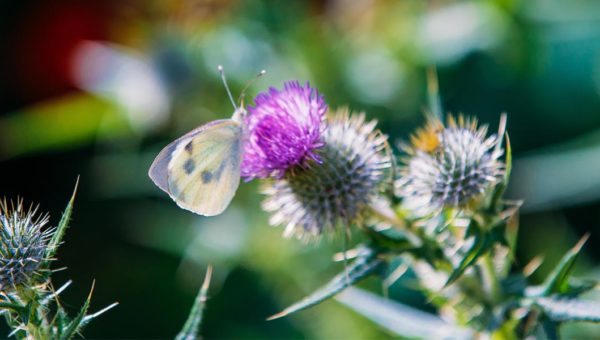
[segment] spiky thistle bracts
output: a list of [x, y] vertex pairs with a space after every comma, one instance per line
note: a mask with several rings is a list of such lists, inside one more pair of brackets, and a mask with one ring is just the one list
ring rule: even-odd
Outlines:
[[419, 216], [423, 216], [438, 212], [444, 207], [463, 208], [481, 196], [487, 190], [499, 182], [504, 174], [504, 164], [500, 159], [504, 152], [501, 146], [504, 124], [501, 120], [499, 133], [487, 136], [487, 126], [478, 127], [476, 119], [464, 118], [461, 114], [456, 121], [453, 116], [449, 116], [447, 127], [436, 118], [430, 118], [425, 128], [419, 130], [411, 139], [411, 145], [404, 148], [408, 155], [404, 160], [400, 175], [395, 185], [397, 195], [403, 199], [403, 206]]
[[11, 290], [20, 285], [40, 283], [37, 280], [42, 278], [42, 265], [46, 258], [48, 244], [54, 229], [44, 227], [49, 221], [48, 215], [41, 215], [37, 213], [37, 208], [30, 207], [26, 211], [22, 200], [17, 200], [16, 204], [12, 202], [8, 203], [5, 199], [0, 202], [0, 291]]
[[364, 113], [350, 114], [346, 107], [338, 110], [328, 118], [322, 138], [324, 146], [316, 151], [321, 162], [312, 161], [305, 166], [298, 166], [290, 168], [281, 179], [274, 179], [264, 186], [263, 193], [268, 196], [263, 203], [263, 208], [271, 213], [270, 224], [285, 226], [284, 236], [295, 235], [302, 238], [309, 238], [319, 236], [325, 231], [332, 231], [340, 224], [349, 225], [360, 221], [368, 207], [383, 190], [385, 183], [389, 184], [391, 161], [387, 147], [387, 138], [376, 129], [376, 121], [366, 121]]

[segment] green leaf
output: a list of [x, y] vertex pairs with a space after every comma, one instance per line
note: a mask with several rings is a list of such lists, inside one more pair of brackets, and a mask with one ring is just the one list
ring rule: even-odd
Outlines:
[[503, 180], [503, 184], [505, 188], [508, 184], [509, 180], [512, 170], [512, 150], [510, 140], [507, 132], [506, 134], [506, 150], [505, 167], [505, 171]]
[[54, 321], [53, 323], [55, 327], [54, 332], [55, 332], [54, 337], [60, 339], [62, 336], [63, 329], [66, 327], [67, 320], [67, 316], [64, 310], [64, 309], [59, 306], [55, 316]]
[[332, 297], [346, 288], [352, 285], [376, 272], [385, 265], [385, 261], [377, 256], [375, 252], [371, 251], [358, 257], [355, 261], [348, 266], [345, 271], [337, 275], [324, 286], [300, 301], [292, 305], [280, 312], [266, 319], [269, 320], [274, 320], [305, 309], [320, 303], [325, 300]]
[[582, 294], [599, 287], [598, 282], [589, 280], [575, 280], [571, 278], [568, 283], [568, 287], [566, 291], [562, 293], [563, 296], [576, 297]]
[[509, 137], [507, 132], [505, 136], [506, 140], [506, 149], [505, 166], [505, 170], [503, 178], [501, 182], [497, 184], [493, 192], [491, 203], [489, 209], [493, 210], [497, 210], [501, 209], [502, 196], [503, 196], [505, 192], [509, 182], [510, 176], [512, 169], [512, 151]]
[[576, 245], [565, 254], [557, 266], [549, 275], [541, 286], [540, 296], [547, 296], [556, 293], [563, 293], [567, 292], [569, 287], [568, 280], [571, 272], [574, 266], [574, 264], [583, 246], [589, 237], [588, 233], [580, 239]]
[[506, 237], [507, 225], [508, 224], [504, 221], [503, 221], [493, 227], [492, 228], [489, 233], [491, 243], [497, 243], [503, 246], [508, 247], [510, 246], [508, 241]]
[[59, 246], [61, 243], [69, 223], [72, 214], [72, 210], [78, 186], [79, 180], [79, 176], [76, 181], [75, 187], [72, 195], [67, 206], [64, 211], [60, 221], [54, 233], [52, 238], [49, 243], [46, 253], [46, 259], [53, 259]]
[[370, 227], [363, 228], [366, 233], [370, 238], [373, 244], [373, 246], [387, 250], [391, 250], [396, 252], [400, 252], [416, 248], [415, 244], [410, 235], [403, 231], [395, 228], [391, 228], [382, 230], [375, 230]]
[[184, 326], [175, 339], [178, 340], [193, 340], [200, 339], [200, 327], [202, 320], [210, 282], [212, 274], [212, 268], [210, 265], [207, 269], [204, 282], [196, 298], [194, 305], [193, 305], [187, 320]]
[[449, 286], [457, 280], [470, 266], [474, 265], [481, 256], [491, 249], [491, 247], [493, 244], [486, 233], [474, 236], [474, 241], [472, 246], [467, 252], [459, 264], [452, 272], [444, 286], [445, 287]]
[[16, 303], [13, 303], [5, 301], [0, 301], [0, 310], [10, 310], [19, 313], [23, 313], [25, 309], [24, 310], [25, 307]]
[[567, 298], [554, 296], [552, 297], [541, 297], [535, 300], [534, 304], [541, 308], [545, 315], [552, 320], [557, 322], [576, 321], [583, 321], [600, 322], [600, 304], [596, 301], [586, 301], [575, 298]]
[[437, 316], [402, 304], [355, 287], [351, 287], [335, 297], [335, 299], [348, 307], [379, 325], [404, 338], [437, 339], [467, 339], [472, 338], [474, 334], [468, 330], [448, 323]]
[[64, 329], [60, 338], [62, 340], [67, 340], [73, 338], [77, 332], [81, 330], [83, 320], [86, 314], [89, 307], [94, 287], [94, 283], [92, 283], [92, 287], [84, 304], [75, 318], [69, 322], [66, 328]]

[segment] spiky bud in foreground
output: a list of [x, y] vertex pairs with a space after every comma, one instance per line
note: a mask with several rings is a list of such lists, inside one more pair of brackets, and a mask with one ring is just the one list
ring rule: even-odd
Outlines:
[[0, 202], [0, 291], [10, 290], [17, 286], [33, 282], [39, 277], [41, 264], [46, 260], [45, 256], [49, 239], [52, 234], [52, 229], [41, 230], [48, 223], [48, 215], [37, 215], [37, 208], [24, 209], [22, 200], [18, 200], [15, 206], [11, 201], [10, 206], [5, 200]]
[[284, 89], [280, 91], [274, 88], [270, 88], [269, 92], [259, 94], [255, 99], [255, 106], [248, 106], [248, 114], [245, 119], [247, 134], [244, 144], [244, 156], [241, 166], [241, 174], [247, 181], [255, 178], [282, 177], [288, 168], [302, 164], [310, 160], [320, 161], [314, 151], [323, 145], [321, 138], [322, 122], [327, 109], [323, 96], [319, 95], [316, 89], [310, 87], [307, 82], [303, 87], [297, 80], [284, 83]]
[[504, 165], [500, 158], [504, 152], [501, 146], [501, 138], [504, 132], [504, 118], [501, 122], [498, 135], [487, 136], [487, 126], [478, 127], [476, 120], [458, 116], [458, 122], [450, 115], [446, 126], [436, 118], [432, 118], [424, 129], [419, 130], [411, 140], [412, 144], [404, 149], [409, 153], [396, 184], [396, 192], [398, 196], [402, 197], [404, 206], [419, 216], [423, 216], [438, 212], [445, 207], [463, 208], [501, 180], [504, 172]]
[[346, 225], [358, 222], [363, 216], [366, 209], [381, 192], [385, 183], [389, 180], [390, 157], [386, 149], [386, 136], [376, 130], [376, 121], [365, 122], [365, 114], [350, 114], [346, 108], [339, 110], [326, 120], [326, 127], [322, 137], [324, 146], [316, 151], [321, 162], [311, 161], [307, 166], [298, 166], [290, 168], [281, 179], [276, 179], [266, 185], [263, 192], [268, 196], [263, 203], [263, 208], [272, 214], [270, 220], [271, 225], [286, 225], [284, 236], [294, 235], [305, 238], [319, 235], [325, 230], [334, 230], [339, 223]]

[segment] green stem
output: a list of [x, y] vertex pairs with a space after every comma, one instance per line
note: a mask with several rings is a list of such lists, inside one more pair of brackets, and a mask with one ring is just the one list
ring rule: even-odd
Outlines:
[[40, 339], [50, 339], [50, 333], [49, 324], [46, 318], [46, 315], [40, 303], [42, 298], [39, 293], [38, 288], [22, 287], [17, 288], [17, 294], [25, 307], [27, 306], [29, 316], [25, 325], [25, 329], [27, 333], [27, 338]]
[[483, 287], [485, 287], [490, 298], [490, 302], [495, 306], [501, 297], [501, 292], [500, 283], [496, 274], [495, 268], [493, 263], [491, 251], [483, 256], [480, 263], [483, 275]]

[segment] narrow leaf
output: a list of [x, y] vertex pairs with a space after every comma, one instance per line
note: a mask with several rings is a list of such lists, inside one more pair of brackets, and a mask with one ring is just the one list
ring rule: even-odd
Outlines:
[[388, 250], [392, 250], [398, 253], [399, 252], [415, 249], [419, 241], [414, 240], [415, 237], [404, 231], [393, 228], [381, 230], [376, 230], [370, 227], [363, 228], [371, 240], [374, 246]]
[[465, 271], [467, 269], [474, 264], [483, 254], [489, 250], [490, 246], [487, 235], [484, 234], [475, 236], [474, 242], [471, 248], [467, 252], [461, 261], [458, 267], [454, 269], [444, 286], [445, 287], [449, 286], [457, 280]]
[[378, 270], [384, 265], [385, 261], [379, 258], [372, 252], [366, 256], [359, 257], [347, 267], [345, 271], [337, 275], [324, 286], [300, 301], [290, 306], [279, 313], [269, 317], [267, 320], [274, 320], [305, 309], [320, 303], [325, 300], [332, 297], [346, 288], [369, 276]]
[[89, 307], [94, 287], [95, 282], [93, 282], [91, 287], [90, 292], [84, 304], [77, 315], [68, 325], [63, 331], [63, 335], [59, 338], [62, 340], [67, 340], [73, 338], [77, 332], [81, 329], [83, 320], [86, 314]]
[[600, 322], [600, 304], [596, 301], [586, 301], [574, 298], [542, 297], [537, 299], [533, 302], [542, 309], [546, 316], [553, 320], [558, 322], [573, 321], [583, 321]]
[[212, 274], [212, 266], [208, 266], [203, 284], [199, 292], [185, 324], [175, 339], [178, 340], [193, 340], [200, 339], [200, 327], [207, 298], [208, 290]]
[[468, 339], [473, 337], [473, 334], [468, 330], [447, 323], [435, 315], [421, 311], [394, 301], [354, 287], [351, 287], [335, 297], [336, 300], [379, 325], [404, 338], [437, 339]]
[[55, 332], [54, 337], [59, 339], [62, 338], [62, 333], [66, 326], [67, 320], [67, 316], [63, 308], [59, 306], [53, 323], [56, 327], [55, 328]]
[[22, 313], [24, 311], [24, 307], [18, 304], [4, 301], [0, 302], [0, 310], [10, 310], [18, 313]]
[[562, 293], [563, 296], [576, 297], [591, 290], [595, 289], [600, 287], [599, 283], [595, 281], [589, 280], [578, 280], [571, 278], [568, 283], [568, 287], [565, 292]]
[[508, 185], [512, 168], [512, 151], [509, 137], [507, 132], [505, 133], [506, 145], [505, 168], [504, 175], [502, 181], [496, 185], [492, 197], [491, 203], [489, 207], [491, 209], [495, 209], [497, 210], [501, 208], [502, 197], [504, 194]]
[[52, 238], [49, 243], [46, 253], [46, 259], [53, 259], [59, 246], [62, 241], [72, 214], [72, 210], [79, 182], [79, 176], [76, 181], [75, 187], [72, 195], [67, 206], [64, 211], [60, 221], [54, 233]]
[[505, 171], [503, 180], [503, 184], [505, 187], [508, 185], [510, 174], [511, 176], [512, 168], [512, 150], [510, 140], [508, 133], [507, 132], [505, 136], [506, 140], [506, 148], [505, 167]]
[[578, 256], [583, 246], [589, 237], [588, 233], [580, 239], [576, 245], [565, 254], [557, 266], [549, 275], [542, 285], [541, 294], [543, 296], [547, 296], [554, 293], [564, 293], [568, 288], [568, 281], [571, 271]]

